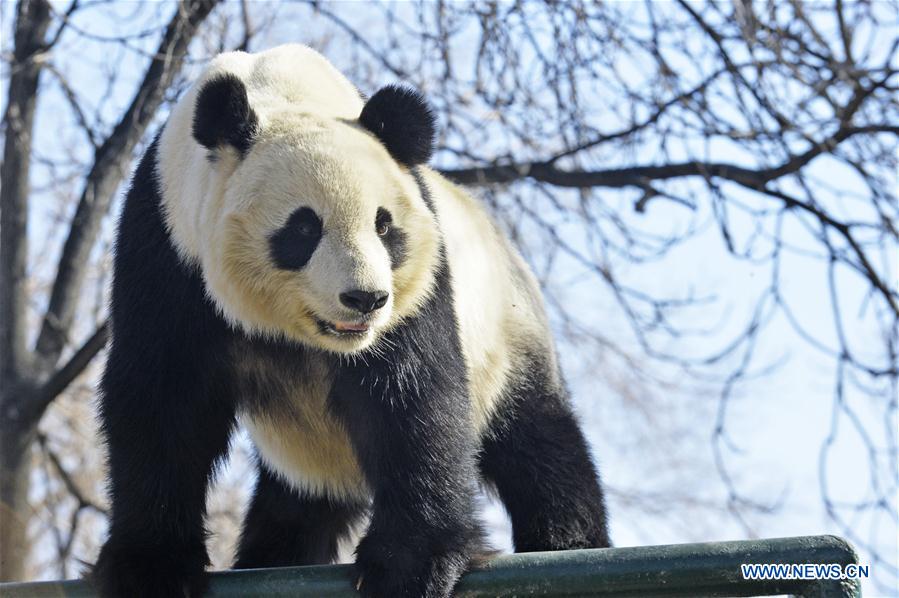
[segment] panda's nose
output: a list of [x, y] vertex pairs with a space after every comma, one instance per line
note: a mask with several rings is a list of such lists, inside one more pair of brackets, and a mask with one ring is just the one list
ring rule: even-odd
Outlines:
[[383, 291], [376, 291], [372, 292], [360, 290], [352, 290], [339, 294], [340, 301], [346, 306], [361, 313], [366, 314], [381, 308], [385, 305], [390, 294]]

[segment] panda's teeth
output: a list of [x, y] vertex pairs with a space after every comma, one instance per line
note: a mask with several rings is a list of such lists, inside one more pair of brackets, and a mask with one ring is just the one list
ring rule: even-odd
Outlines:
[[340, 332], [367, 332], [369, 327], [367, 324], [357, 324], [345, 322], [334, 322], [333, 325], [334, 329]]

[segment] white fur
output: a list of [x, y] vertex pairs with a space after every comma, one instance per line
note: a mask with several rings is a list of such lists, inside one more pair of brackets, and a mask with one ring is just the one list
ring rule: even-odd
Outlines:
[[434, 172], [427, 171], [426, 180], [433, 193], [453, 278], [453, 295], [464, 355], [468, 367], [473, 409], [472, 418], [477, 431], [482, 432], [494, 414], [511, 375], [522, 375], [520, 358], [525, 350], [544, 356], [550, 361], [551, 372], [556, 370], [550, 332], [537, 282], [523, 260], [498, 230], [486, 211], [478, 201]]

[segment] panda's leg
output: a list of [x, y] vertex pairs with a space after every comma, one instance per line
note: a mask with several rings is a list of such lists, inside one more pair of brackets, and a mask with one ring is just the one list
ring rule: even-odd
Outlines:
[[473, 559], [484, 555], [483, 533], [474, 511], [477, 485], [476, 440], [470, 425], [470, 409], [464, 360], [458, 338], [448, 269], [444, 263], [437, 274], [434, 295], [416, 317], [406, 320], [383, 339], [388, 350], [369, 353], [362, 359], [346, 360], [337, 371], [330, 397], [331, 408], [348, 433], [373, 496], [371, 521], [366, 534], [356, 549], [356, 586], [366, 598], [449, 598], [455, 583]]
[[512, 521], [514, 546], [517, 552], [603, 547], [609, 546], [606, 511], [598, 474], [590, 456], [588, 445], [572, 411], [562, 385], [545, 382], [532, 374], [512, 391], [502, 412], [498, 413], [484, 439], [480, 459], [480, 469], [485, 479], [494, 486]]
[[354, 525], [366, 511], [362, 504], [345, 504], [325, 498], [302, 495], [271, 473], [264, 465], [260, 464], [258, 479], [248, 513], [245, 518], [234, 569], [323, 564], [331, 564], [337, 556], [338, 541], [349, 536]]

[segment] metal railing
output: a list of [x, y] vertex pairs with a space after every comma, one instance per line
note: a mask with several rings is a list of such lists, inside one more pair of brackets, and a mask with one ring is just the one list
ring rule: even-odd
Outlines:
[[[846, 541], [833, 535], [758, 540], [516, 554], [499, 556], [483, 568], [467, 573], [457, 587], [455, 595], [461, 598], [508, 597], [518, 596], [639, 597], [763, 596], [790, 594], [807, 598], [857, 597], [861, 595], [858, 580], [748, 580], [743, 578], [741, 564], [837, 564], [843, 567], [857, 562], [856, 554]], [[229, 598], [251, 596], [279, 598], [348, 598], [358, 596], [351, 584], [351, 565], [335, 565], [217, 572], [211, 575], [210, 598]], [[96, 596], [85, 581], [48, 582], [0, 584], [0, 598], [84, 598]]]

